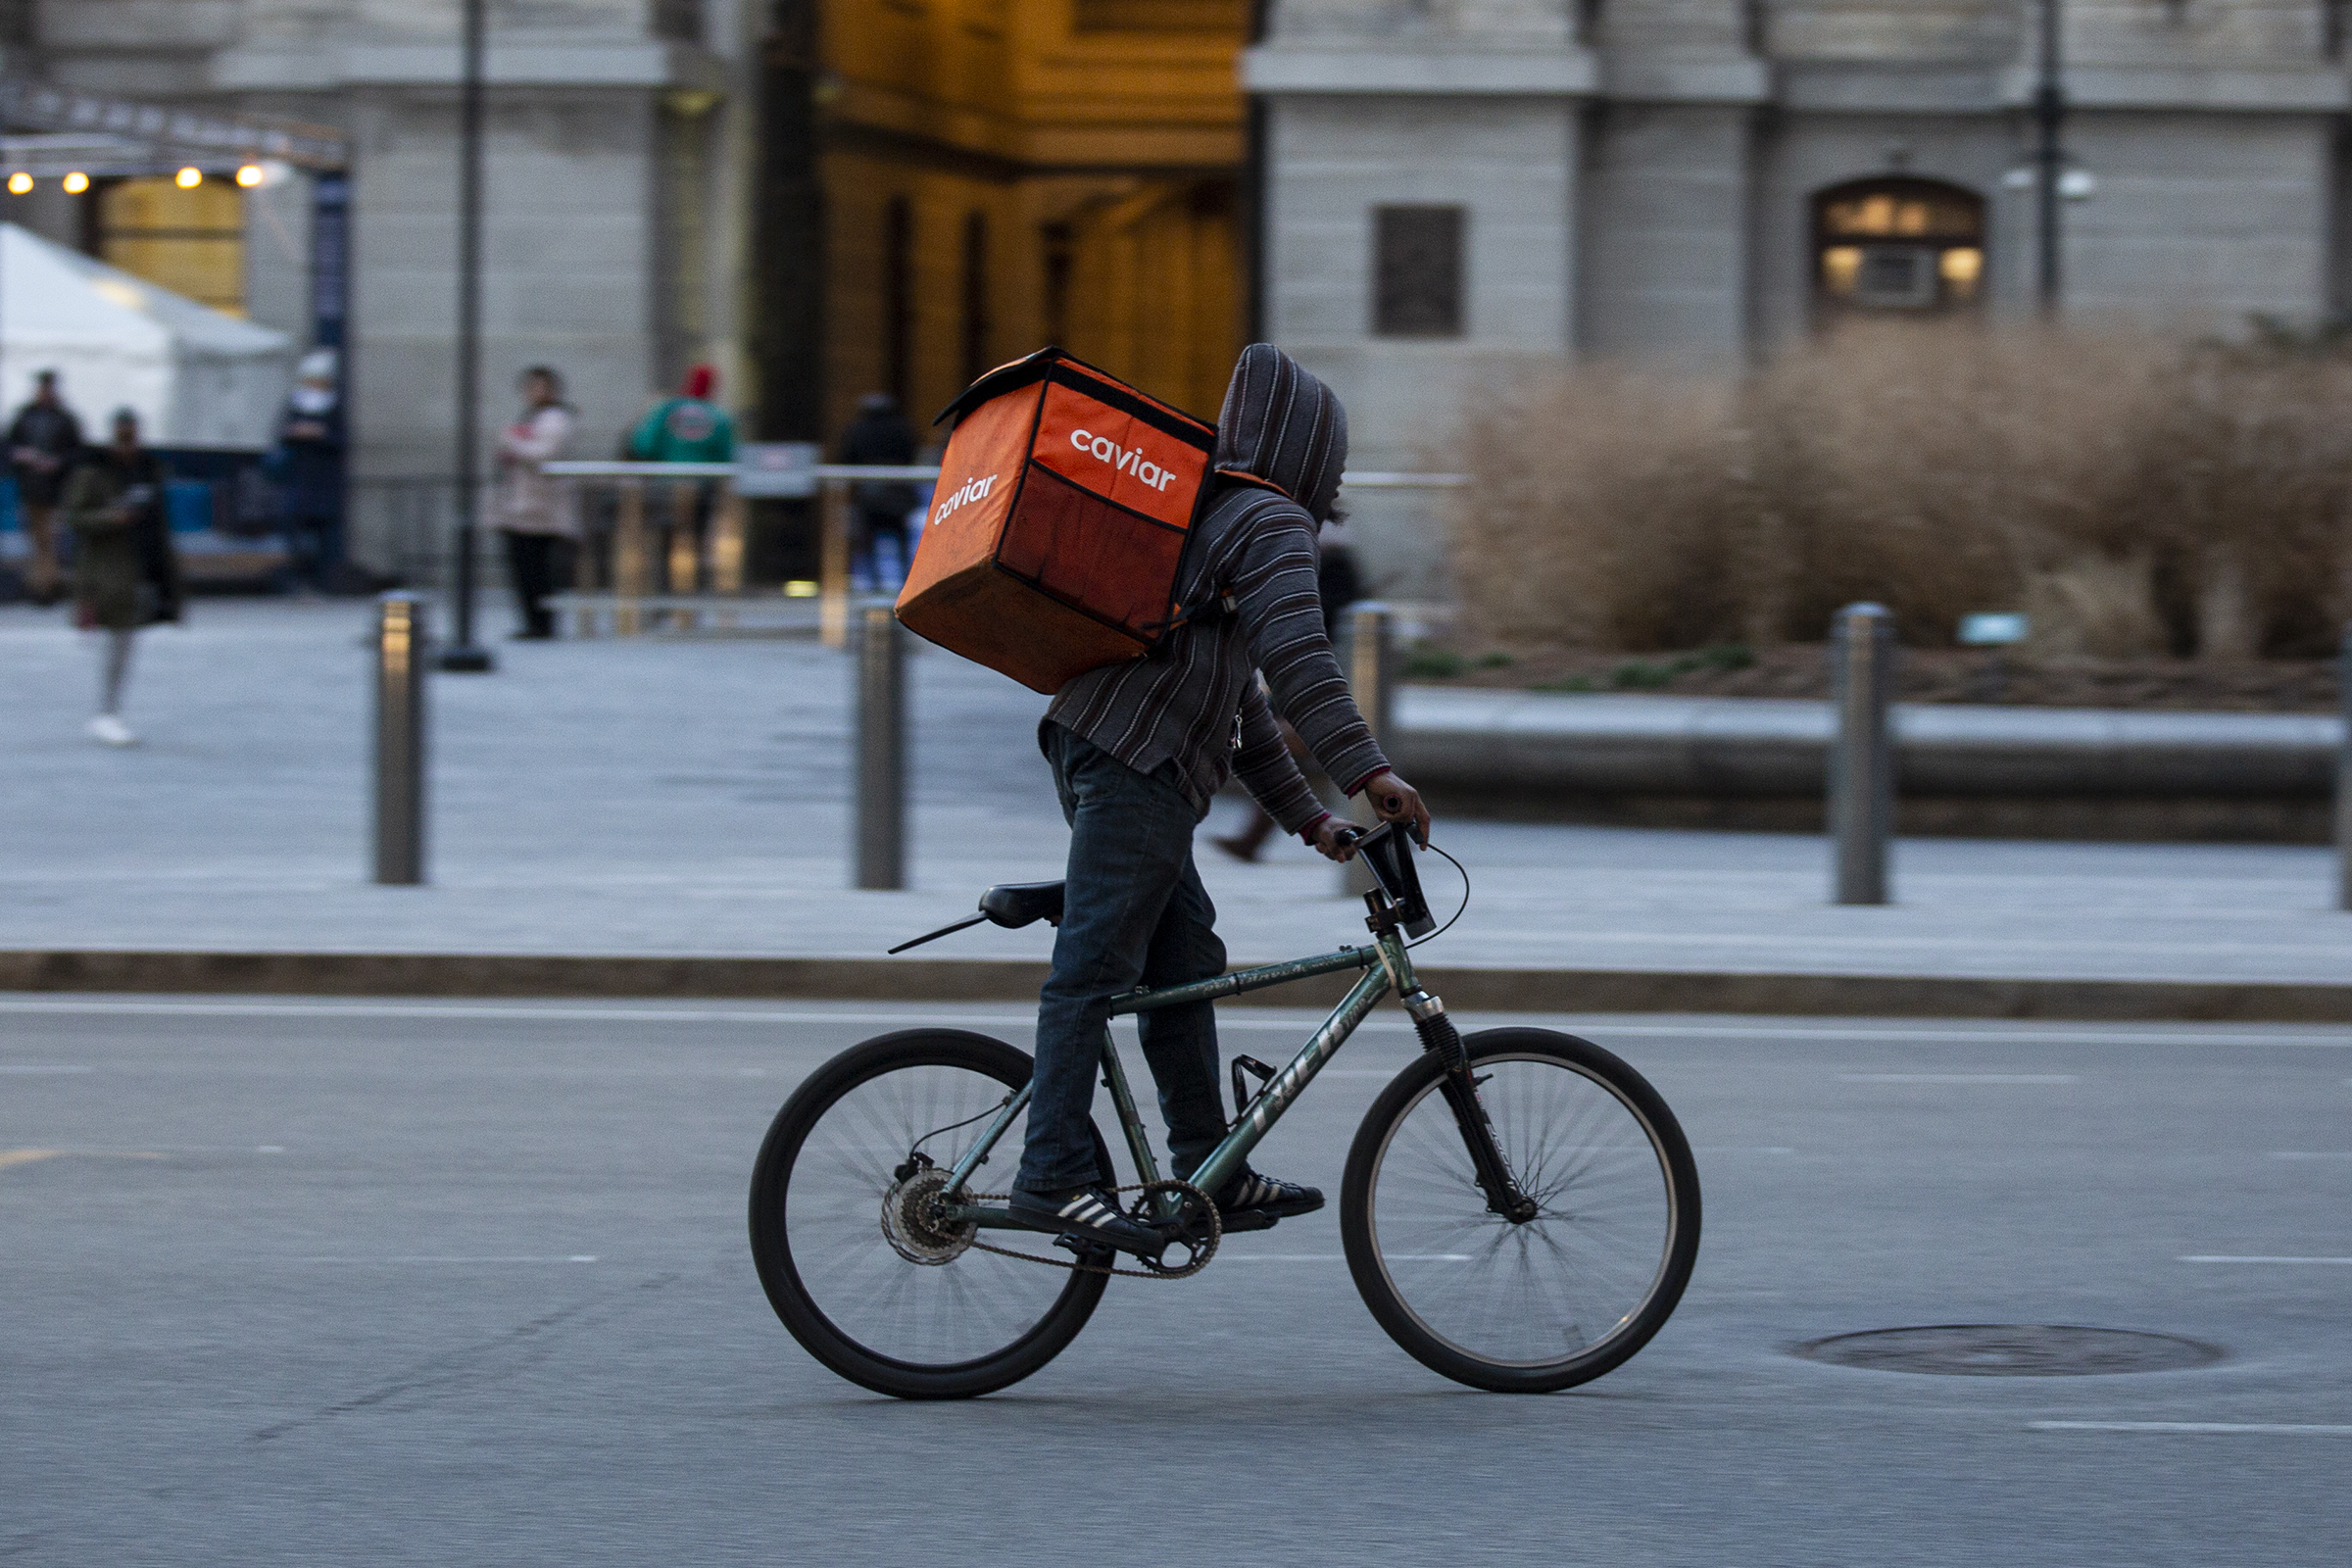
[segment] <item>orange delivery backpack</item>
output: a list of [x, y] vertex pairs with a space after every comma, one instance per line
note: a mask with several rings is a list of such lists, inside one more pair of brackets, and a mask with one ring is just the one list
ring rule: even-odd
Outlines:
[[895, 609], [901, 623], [932, 642], [1050, 695], [1080, 672], [1145, 656], [1182, 617], [1175, 599], [1179, 568], [1211, 477], [1215, 429], [1052, 346], [981, 376], [939, 416], [956, 420], [913, 561]]

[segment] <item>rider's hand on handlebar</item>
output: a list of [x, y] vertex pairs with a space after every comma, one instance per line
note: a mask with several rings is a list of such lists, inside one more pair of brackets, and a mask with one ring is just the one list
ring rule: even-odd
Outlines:
[[1365, 782], [1361, 793], [1381, 820], [1407, 824], [1416, 842], [1423, 848], [1427, 847], [1432, 818], [1417, 790], [1393, 771], [1384, 769]]
[[1326, 815], [1313, 832], [1313, 847], [1329, 859], [1343, 863], [1354, 858], [1355, 852], [1352, 840], [1356, 829], [1354, 825], [1344, 818]]

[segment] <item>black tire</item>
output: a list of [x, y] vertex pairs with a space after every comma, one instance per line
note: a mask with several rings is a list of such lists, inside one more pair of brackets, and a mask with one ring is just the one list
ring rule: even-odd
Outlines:
[[1465, 1042], [1498, 1144], [1515, 1178], [1544, 1210], [1520, 1226], [1487, 1210], [1460, 1131], [1437, 1087], [1443, 1070], [1433, 1056], [1419, 1057], [1378, 1096], [1353, 1142], [1341, 1190], [1341, 1230], [1350, 1273], [1373, 1317], [1403, 1349], [1434, 1371], [1469, 1386], [1499, 1393], [1548, 1393], [1581, 1384], [1613, 1370], [1642, 1348], [1673, 1312], [1691, 1273], [1700, 1232], [1700, 1197], [1694, 1162], [1679, 1124], [1657, 1092], [1626, 1062], [1588, 1041], [1544, 1029], [1506, 1028], [1473, 1034]]
[[[1070, 1343], [1096, 1309], [1108, 1278], [945, 1245], [943, 1262], [913, 1262], [884, 1229], [886, 1196], [896, 1185], [894, 1171], [918, 1141], [940, 1167], [951, 1167], [985, 1128], [1005, 1092], [1028, 1083], [1033, 1059], [1007, 1044], [964, 1031], [931, 1029], [893, 1033], [856, 1046], [814, 1072], [781, 1107], [762, 1145], [752, 1179], [750, 1209], [751, 1248], [765, 1294], [786, 1327], [808, 1351], [840, 1376], [873, 1391], [906, 1398], [962, 1398], [996, 1392], [1035, 1373]], [[1011, 1178], [1025, 1128], [1017, 1119], [994, 1150], [974, 1190], [1003, 1191]], [[1015, 1232], [981, 1232], [985, 1240], [1051, 1255], [1051, 1238]], [[1102, 1178], [1116, 1180], [1100, 1129], [1092, 1130]]]

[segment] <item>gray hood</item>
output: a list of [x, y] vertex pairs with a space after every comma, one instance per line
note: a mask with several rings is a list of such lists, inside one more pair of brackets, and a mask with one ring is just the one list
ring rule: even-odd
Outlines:
[[1344, 406], [1328, 387], [1285, 353], [1266, 343], [1249, 345], [1240, 357], [1219, 416], [1214, 466], [1220, 470], [1241, 470], [1272, 483], [1301, 505], [1318, 524], [1330, 517], [1348, 456], [1348, 426]]

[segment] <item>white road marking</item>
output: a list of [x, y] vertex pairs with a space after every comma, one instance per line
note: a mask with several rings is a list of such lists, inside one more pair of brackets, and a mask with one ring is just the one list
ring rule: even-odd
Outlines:
[[2039, 1420], [2027, 1423], [2029, 1431], [2134, 1432], [2197, 1434], [2254, 1434], [2352, 1436], [2352, 1424], [2291, 1423], [2249, 1423], [2179, 1421], [2082, 1421]]
[[2079, 1075], [2070, 1074], [1984, 1073], [1910, 1073], [1896, 1072], [1863, 1073], [1848, 1072], [1837, 1075], [1841, 1081], [1859, 1082], [1941, 1084], [2072, 1084], [2080, 1081]]
[[2340, 1152], [2314, 1152], [2284, 1151], [2272, 1152], [2270, 1158], [2286, 1160], [2352, 1160], [2352, 1151]]
[[2352, 1256], [2233, 1255], [2214, 1254], [2189, 1254], [2178, 1256], [2177, 1260], [2187, 1263], [2222, 1264], [2328, 1265], [2341, 1265], [2352, 1266]]
[[1750, 1153], [1770, 1155], [1791, 1155], [1796, 1152], [1793, 1147], [1782, 1146], [1693, 1146], [1692, 1153]]
[[601, 1257], [591, 1254], [567, 1255], [393, 1255], [371, 1256], [311, 1256], [291, 1258], [285, 1261], [302, 1264], [384, 1265], [467, 1265], [566, 1263], [583, 1264], [599, 1262]]
[[0, 1074], [42, 1075], [85, 1074], [94, 1072], [94, 1067], [87, 1065], [60, 1064], [0, 1064]]
[[[320, 1003], [192, 1000], [153, 1001], [100, 997], [14, 996], [0, 997], [0, 1014], [113, 1014], [172, 1016], [417, 1018], [479, 1020], [545, 1018], [561, 1021], [677, 1023], [808, 1023], [974, 1022], [1015, 1025], [1034, 1016], [1034, 1009], [1010, 1004], [995, 1011], [916, 1006], [827, 1011], [810, 1008], [739, 1009], [611, 1005], [341, 1001]], [[1834, 1027], [1764, 1024], [1658, 1024], [1580, 1021], [1595, 1035], [1666, 1038], [1949, 1043], [2079, 1044], [2352, 1048], [2352, 1032], [2331, 1036], [2237, 1032], [2182, 1032], [2085, 1030], [2061, 1025], [2023, 1029], [1954, 1028], [1927, 1029], [1863, 1025]], [[1219, 1029], [1308, 1033], [1306, 1007], [1298, 1020], [1220, 1017]], [[1408, 1019], [1374, 1016], [1357, 1030], [1410, 1031]], [[1581, 1018], [1582, 1014], [1557, 1013], [1507, 1014], [1513, 1017]]]

